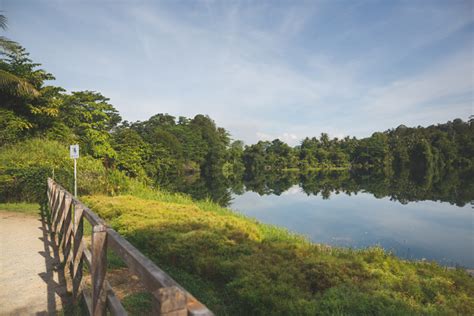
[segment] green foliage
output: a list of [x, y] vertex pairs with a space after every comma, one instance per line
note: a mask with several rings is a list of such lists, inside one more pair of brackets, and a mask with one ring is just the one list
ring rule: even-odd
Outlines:
[[[408, 128], [402, 125], [393, 130], [375, 133], [370, 137], [357, 140], [356, 138], [332, 139], [326, 134], [321, 134], [320, 138], [304, 138], [300, 145], [292, 148], [277, 139], [272, 142], [262, 141], [246, 147], [242, 155], [242, 160], [245, 167], [244, 181], [256, 183], [263, 178], [262, 173], [267, 177], [272, 178], [281, 171], [294, 171], [299, 170], [304, 173], [308, 171], [321, 170], [369, 170], [378, 172], [382, 171], [387, 177], [391, 177], [393, 173], [404, 174], [408, 171], [411, 177], [421, 179], [427, 184], [434, 175], [450, 172], [455, 169], [467, 173], [471, 173], [474, 166], [474, 124], [457, 119], [452, 122], [426, 127]], [[264, 192], [259, 188], [256, 192]]]
[[119, 139], [121, 135], [115, 136], [116, 132], [122, 134], [129, 129], [129, 136], [133, 133], [134, 137], [139, 136], [143, 141], [144, 152], [139, 153], [140, 158], [133, 158], [137, 169], [140, 162], [141, 169], [145, 170], [147, 176], [155, 183], [161, 185], [166, 185], [171, 179], [185, 175], [199, 173], [205, 176], [221, 173], [225, 163], [231, 160], [235, 161], [237, 158], [230, 157], [227, 151], [229, 144], [228, 134], [224, 129], [217, 127], [209, 117], [202, 115], [197, 115], [192, 119], [181, 117], [176, 121], [175, 117], [167, 114], [156, 114], [146, 121], [129, 124], [125, 122], [120, 128], [114, 131], [114, 139]]
[[13, 111], [2, 109], [0, 109], [0, 146], [6, 145], [6, 144], [14, 142], [18, 139], [22, 137], [22, 134], [31, 127], [31, 124], [26, 120], [20, 117], [15, 115]]
[[129, 315], [149, 315], [152, 308], [152, 295], [146, 292], [144, 293], [136, 293], [128, 295], [123, 298], [121, 302]]
[[303, 140], [300, 147], [295, 149], [299, 157], [299, 161], [298, 165], [302, 170], [317, 169], [321, 169], [348, 168], [349, 162], [349, 157], [353, 152], [355, 139], [346, 138], [342, 140], [338, 140], [337, 138], [331, 140], [327, 134], [323, 133], [319, 140], [314, 137], [310, 139], [308, 137]]
[[3, 130], [0, 134], [0, 146], [34, 136], [41, 136], [70, 143], [77, 140], [80, 144], [83, 152], [98, 158], [103, 158], [105, 163], [116, 155], [110, 143], [110, 130], [118, 124], [121, 119], [114, 107], [108, 103], [108, 99], [96, 92], [85, 91], [66, 94], [62, 88], [51, 86], [44, 86], [44, 82], [55, 79], [50, 73], [38, 68], [40, 64], [32, 62], [28, 53], [21, 46], [14, 52], [6, 53], [4, 58], [0, 58], [0, 126]]
[[403, 261], [379, 248], [356, 250], [335, 248], [314, 244], [299, 236], [291, 234], [282, 229], [258, 223], [210, 202], [193, 203], [190, 199], [177, 194], [154, 193], [150, 189], [146, 200], [129, 195], [116, 197], [96, 196], [85, 197], [85, 201], [117, 230], [185, 287], [206, 304], [217, 314], [260, 315], [344, 315], [348, 314], [363, 315], [468, 314], [474, 307], [474, 280], [461, 270], [447, 270], [433, 263]]
[[108, 103], [109, 99], [96, 92], [88, 91], [74, 92], [70, 95], [65, 96], [61, 107], [60, 118], [66, 125], [70, 127], [80, 140], [80, 144], [84, 151], [94, 157], [109, 159], [114, 158], [116, 154], [111, 145], [109, 131], [121, 121], [121, 118], [117, 111], [112, 105]]
[[146, 143], [136, 131], [128, 128], [118, 128], [113, 134], [112, 146], [116, 153], [116, 159], [115, 163], [119, 169], [124, 171], [128, 176], [145, 178], [144, 162], [148, 159], [149, 154], [151, 151], [150, 145]]
[[[15, 144], [2, 147], [0, 154], [0, 201], [40, 201], [44, 198], [46, 190], [46, 178], [52, 176], [54, 170], [55, 179], [72, 192], [73, 182], [73, 161], [69, 157], [68, 147], [56, 141], [34, 138]], [[129, 180], [119, 171], [105, 169], [101, 162], [88, 156], [83, 156], [78, 161], [78, 188], [79, 194], [103, 193], [110, 193], [114, 194], [126, 189]]]

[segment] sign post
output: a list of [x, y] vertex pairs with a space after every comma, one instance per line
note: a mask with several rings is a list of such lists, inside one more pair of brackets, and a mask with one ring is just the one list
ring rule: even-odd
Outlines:
[[77, 160], [79, 157], [79, 145], [77, 144], [73, 145], [70, 145], [70, 158], [73, 159], [74, 159], [74, 196], [77, 197]]

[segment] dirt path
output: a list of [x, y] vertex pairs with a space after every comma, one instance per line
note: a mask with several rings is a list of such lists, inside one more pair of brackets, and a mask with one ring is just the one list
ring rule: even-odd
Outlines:
[[39, 216], [26, 215], [19, 213], [0, 211], [0, 315], [54, 315], [58, 311], [63, 309], [61, 297], [65, 297], [65, 288], [57, 279], [61, 277], [53, 268], [55, 263], [53, 249], [50, 245], [47, 229]]

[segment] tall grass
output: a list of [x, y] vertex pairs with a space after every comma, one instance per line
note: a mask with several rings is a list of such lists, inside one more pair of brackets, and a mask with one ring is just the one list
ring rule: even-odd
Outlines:
[[17, 213], [31, 214], [38, 215], [40, 211], [40, 205], [37, 203], [30, 203], [20, 202], [18, 203], [0, 203], [0, 211], [19, 212]]

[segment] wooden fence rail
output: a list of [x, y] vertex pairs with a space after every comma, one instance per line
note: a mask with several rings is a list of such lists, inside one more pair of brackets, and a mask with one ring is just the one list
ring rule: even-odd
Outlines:
[[[53, 180], [48, 177], [48, 198], [51, 215], [51, 228], [55, 242], [58, 246], [60, 255], [59, 259], [64, 266], [64, 272], [70, 276], [67, 286], [72, 295], [75, 303], [83, 296], [90, 315], [99, 316], [110, 314], [115, 315], [127, 315], [120, 301], [115, 295], [106, 277], [107, 269], [107, 250], [112, 249], [126, 264], [131, 271], [138, 276], [145, 287], [152, 295], [153, 315], [200, 316], [214, 315], [210, 310], [196, 299], [149, 259], [114, 230], [108, 226], [103, 220], [80, 201]], [[84, 239], [84, 217], [92, 226], [92, 241], [90, 251]], [[90, 291], [84, 284], [82, 277], [84, 263], [88, 266], [91, 276], [92, 285]]]

